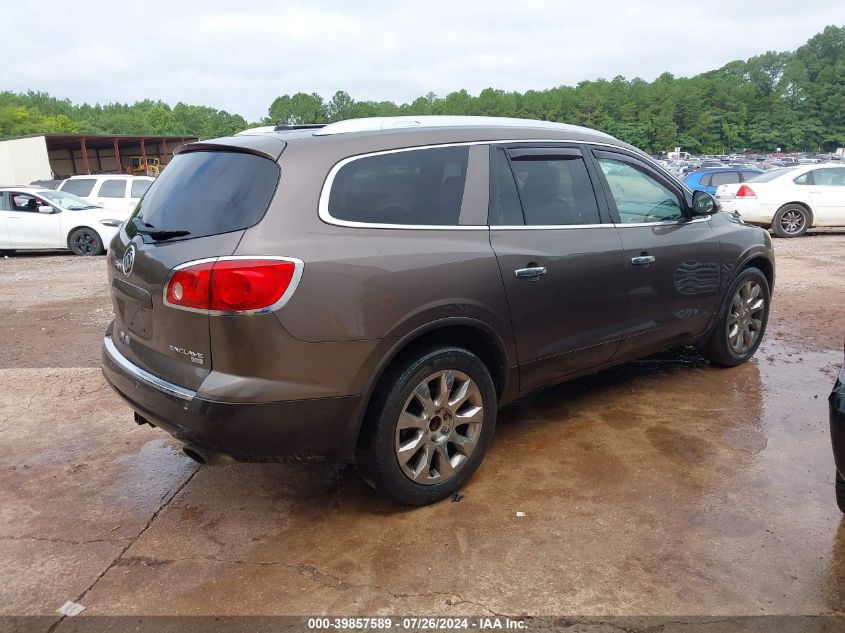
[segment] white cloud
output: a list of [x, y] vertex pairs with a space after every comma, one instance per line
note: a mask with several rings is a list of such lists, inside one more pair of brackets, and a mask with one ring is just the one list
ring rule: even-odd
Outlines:
[[541, 89], [588, 79], [639, 76], [650, 80], [666, 70], [678, 76], [695, 74], [769, 50], [793, 50], [828, 24], [842, 23], [841, 3], [824, 0], [714, 1], [691, 3], [652, 0], [575, 2], [482, 0], [274, 2], [264, 0], [239, 4], [214, 0], [125, 4], [97, 2], [54, 3], [32, 0], [26, 3], [4, 3], [0, 15], [8, 36], [0, 38], [0, 58], [4, 59], [0, 89], [45, 91], [78, 102], [130, 102], [145, 98], [201, 104], [237, 112], [252, 120], [262, 117], [276, 95], [301, 91], [329, 96], [341, 88], [357, 99], [409, 101], [432, 90], [440, 96], [463, 87], [475, 94], [488, 86], [510, 90]]

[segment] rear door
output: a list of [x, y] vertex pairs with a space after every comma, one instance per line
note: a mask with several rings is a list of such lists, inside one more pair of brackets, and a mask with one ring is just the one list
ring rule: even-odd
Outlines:
[[580, 145], [520, 147], [496, 147], [491, 150], [491, 177], [490, 236], [506, 291], [520, 366], [520, 388], [524, 390], [555, 381], [566, 375], [601, 365], [611, 359], [621, 341], [626, 287], [626, 271], [620, 239], [605, 211], [601, 212], [594, 190], [596, 174], [590, 174]]
[[107, 178], [100, 181], [97, 188], [92, 192], [91, 199], [93, 203], [109, 209], [130, 212], [128, 190], [128, 179], [124, 178]]
[[815, 223], [821, 225], [845, 225], [845, 167], [819, 168], [811, 172], [812, 184], [808, 185], [810, 197], [813, 209]]
[[692, 218], [689, 213], [683, 190], [669, 178], [638, 157], [623, 151], [595, 149], [591, 152], [596, 161], [609, 205], [623, 245], [627, 277], [626, 338], [620, 347], [619, 355], [660, 348], [704, 332], [717, 305], [720, 273], [720, 248], [719, 241], [706, 218]]
[[111, 245], [109, 272], [115, 316], [113, 343], [127, 359], [157, 376], [181, 386], [196, 389], [211, 369], [209, 312], [165, 305], [164, 286], [174, 268], [198, 260], [232, 255], [244, 231], [262, 219], [273, 197], [279, 178], [278, 164], [269, 157], [238, 151], [188, 151], [177, 155], [149, 190]]

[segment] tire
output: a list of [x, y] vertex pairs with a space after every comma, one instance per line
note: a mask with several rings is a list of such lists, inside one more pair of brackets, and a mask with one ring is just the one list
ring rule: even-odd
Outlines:
[[[492, 439], [497, 415], [497, 396], [490, 372], [479, 358], [465, 349], [448, 346], [425, 350], [389, 369], [380, 382], [368, 408], [356, 457], [356, 465], [363, 478], [378, 490], [402, 504], [421, 506], [446, 498], [460, 489], [479, 466]], [[441, 472], [448, 467], [449, 474]], [[399, 428], [400, 420], [405, 428]]]
[[81, 227], [74, 230], [70, 235], [68, 239], [68, 248], [76, 255], [87, 256], [102, 255], [105, 251], [100, 236], [92, 229], [88, 227]]
[[845, 480], [840, 473], [836, 470], [835, 484], [835, 488], [837, 505], [841, 512], [845, 513]]
[[[757, 267], [750, 267], [741, 271], [730, 285], [722, 300], [715, 325], [708, 338], [700, 348], [702, 355], [715, 365], [726, 367], [733, 367], [744, 363], [753, 356], [760, 344], [766, 329], [770, 307], [770, 291], [768, 282], [764, 274]], [[758, 299], [763, 299], [762, 305], [758, 307]]]
[[772, 222], [772, 229], [777, 236], [784, 238], [802, 236], [810, 226], [811, 222], [810, 213], [808, 209], [800, 204], [790, 203], [780, 208], [775, 215]]

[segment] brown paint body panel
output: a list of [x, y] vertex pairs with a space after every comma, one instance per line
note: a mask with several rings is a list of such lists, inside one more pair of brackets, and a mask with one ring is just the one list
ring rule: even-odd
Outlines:
[[[273, 460], [289, 453], [350, 457], [366, 405], [380, 375], [393, 357], [419, 336], [454, 324], [477, 329], [491, 342], [502, 365], [503, 402], [534, 388], [597, 370], [673, 344], [697, 342], [710, 331], [721, 294], [744, 262], [758, 256], [774, 265], [769, 236], [722, 214], [672, 226], [623, 227], [610, 224], [562, 229], [487, 227], [489, 180], [483, 176], [488, 152], [474, 148], [461, 209], [461, 226], [453, 229], [353, 227], [326, 222], [319, 215], [320, 196], [328, 174], [340, 160], [367, 153], [449, 143], [489, 144], [523, 139], [606, 146], [645, 155], [607, 136], [583, 131], [490, 127], [399, 130], [319, 136], [304, 132], [232, 137], [183, 146], [176, 151], [245, 151], [278, 161], [282, 177], [265, 217], [253, 227], [227, 234], [155, 244], [139, 243], [132, 282], [140, 292], [116, 284], [113, 343], [128, 361], [162, 379], [197, 392], [188, 405], [140, 384], [104, 354], [105, 375], [131, 406], [184, 441], [197, 442], [245, 460]], [[162, 304], [163, 281], [174, 266], [196, 259], [226, 255], [294, 257], [304, 262], [302, 278], [290, 301], [273, 313], [245, 316], [212, 316], [172, 309]], [[150, 331], [139, 330], [131, 297], [151, 297], [152, 306], [145, 315]], [[514, 269], [537, 264], [548, 272], [537, 280], [515, 278]], [[656, 253], [658, 264], [633, 270], [629, 260], [643, 251]], [[203, 367], [168, 349], [171, 344], [205, 355]], [[129, 244], [123, 231], [110, 246], [118, 262]], [[608, 206], [597, 189], [597, 201], [606, 222]], [[109, 266], [110, 277], [123, 275], [115, 266]], [[128, 346], [117, 334], [130, 333]]]

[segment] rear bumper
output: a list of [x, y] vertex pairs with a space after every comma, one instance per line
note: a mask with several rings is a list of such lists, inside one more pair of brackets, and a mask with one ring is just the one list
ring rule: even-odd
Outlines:
[[254, 403], [234, 403], [214, 401], [198, 397], [196, 392], [162, 380], [138, 367], [122, 356], [112, 343], [110, 336], [105, 336], [102, 349], [102, 371], [107, 381], [139, 416], [170, 433], [179, 441], [230, 456], [239, 461], [256, 462], [269, 462], [318, 457], [346, 457], [353, 447], [347, 446], [349, 421], [357, 409], [359, 396], [351, 396]]
[[845, 367], [841, 367], [838, 378], [830, 395], [829, 400], [830, 431], [835, 463], [838, 471], [845, 478]]

